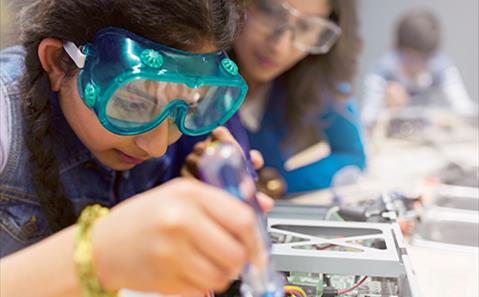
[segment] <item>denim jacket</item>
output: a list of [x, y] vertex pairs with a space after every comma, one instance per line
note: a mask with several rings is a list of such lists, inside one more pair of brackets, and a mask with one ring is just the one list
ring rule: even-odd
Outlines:
[[[102, 165], [81, 142], [67, 123], [59, 106], [56, 94], [52, 94], [54, 140], [57, 145], [54, 149], [60, 172], [60, 180], [67, 196], [73, 203], [77, 216], [86, 205], [96, 203], [111, 207], [130, 197], [178, 176], [185, 157], [191, 152], [193, 144], [207, 137], [183, 137], [176, 143], [170, 146], [164, 156], [146, 161], [127, 171], [115, 171]], [[25, 124], [22, 117], [19, 81], [24, 68], [24, 53], [22, 47], [17, 46], [0, 51], [0, 87], [7, 100], [12, 129], [10, 147], [5, 167], [0, 173], [0, 258], [36, 242], [51, 234], [32, 185], [32, 179], [29, 168], [29, 152], [25, 145]], [[226, 125], [240, 143], [244, 150], [248, 151], [247, 137], [239, 121], [235, 115]]]

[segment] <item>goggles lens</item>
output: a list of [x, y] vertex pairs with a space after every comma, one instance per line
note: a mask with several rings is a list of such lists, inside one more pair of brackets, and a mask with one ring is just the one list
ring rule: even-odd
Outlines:
[[[157, 81], [153, 80], [137, 79], [127, 83], [115, 91], [106, 105], [105, 115], [110, 124], [119, 130], [141, 130], [152, 123], [159, 123], [167, 117], [174, 119], [179, 126], [194, 134], [201, 130], [214, 128], [221, 122], [234, 110], [240, 98], [241, 88], [209, 85], [191, 88], [184, 84], [180, 83]], [[180, 114], [179, 109], [185, 111]]]

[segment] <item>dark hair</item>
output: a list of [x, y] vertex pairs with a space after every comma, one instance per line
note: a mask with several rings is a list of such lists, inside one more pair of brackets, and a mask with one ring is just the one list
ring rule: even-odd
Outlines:
[[[26, 144], [30, 152], [30, 163], [34, 189], [50, 227], [54, 232], [75, 222], [75, 217], [71, 201], [66, 197], [59, 178], [59, 169], [53, 151], [54, 144], [52, 130], [52, 109], [50, 101], [51, 91], [48, 75], [41, 66], [37, 52], [39, 44], [44, 38], [50, 37], [71, 41], [79, 45], [92, 40], [97, 31], [108, 26], [121, 27], [154, 41], [184, 50], [197, 48], [211, 42], [221, 49], [226, 49], [237, 35], [242, 20], [245, 2], [240, 0], [74, 0], [35, 0], [22, 11], [21, 21], [22, 25], [22, 41], [26, 51], [25, 62], [26, 69], [22, 81], [22, 98], [24, 106], [24, 117], [26, 121]], [[70, 76], [74, 73], [75, 67], [71, 60], [63, 53], [58, 62]]]
[[429, 55], [435, 52], [439, 46], [441, 37], [440, 28], [440, 23], [436, 16], [431, 11], [423, 9], [415, 9], [402, 16], [397, 26], [396, 43], [397, 48], [402, 49], [413, 49], [422, 53]]
[[278, 80], [283, 87], [286, 98], [286, 121], [288, 125], [288, 136], [286, 140], [287, 144], [293, 144], [296, 149], [304, 149], [318, 140], [315, 130], [308, 121], [308, 114], [315, 113], [324, 106], [323, 102], [325, 96], [332, 96], [340, 99], [349, 96], [352, 90], [337, 90], [340, 84], [351, 84], [355, 74], [361, 43], [358, 34], [358, 22], [355, 0], [330, 0], [332, 11], [329, 18], [338, 24], [342, 28], [342, 33], [336, 43], [328, 53], [320, 55], [309, 55], [289, 70], [282, 74]]

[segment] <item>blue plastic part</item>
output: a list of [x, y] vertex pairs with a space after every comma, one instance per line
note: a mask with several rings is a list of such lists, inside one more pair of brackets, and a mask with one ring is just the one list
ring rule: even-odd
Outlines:
[[90, 53], [90, 46], [92, 45], [88, 44], [84, 44], [86, 45], [80, 47], [81, 52], [85, 55], [89, 55]]
[[86, 105], [90, 108], [93, 108], [95, 105], [97, 99], [98, 93], [97, 89], [96, 88], [93, 84], [89, 83], [87, 83], [85, 87], [84, 94], [84, 101]]
[[152, 68], [159, 69], [163, 64], [163, 58], [161, 54], [161, 53], [152, 49], [146, 49], [141, 53], [140, 57], [143, 63]]
[[[121, 135], [133, 135], [146, 132], [156, 127], [173, 112], [174, 121], [182, 133], [193, 136], [205, 134], [222, 125], [238, 110], [246, 95], [248, 89], [245, 81], [237, 72], [237, 66], [229, 59], [224, 51], [212, 52], [203, 54], [186, 52], [159, 44], [121, 28], [110, 27], [101, 30], [97, 33], [92, 43], [87, 44], [84, 48], [87, 55], [85, 65], [81, 70], [78, 77], [78, 89], [81, 97], [87, 106], [93, 108], [97, 116], [104, 127], [113, 133]], [[150, 80], [183, 84], [191, 88], [197, 88], [203, 86], [215, 86], [217, 90], [212, 98], [200, 102], [201, 108], [191, 109], [186, 102], [180, 98], [169, 103], [158, 116], [149, 122], [132, 125], [122, 125], [121, 121], [110, 119], [107, 115], [106, 107], [112, 95], [119, 89], [134, 80]]]
[[239, 72], [238, 66], [235, 63], [235, 62], [228, 58], [226, 58], [222, 60], [221, 63], [223, 67], [229, 74], [234, 76], [238, 74]]

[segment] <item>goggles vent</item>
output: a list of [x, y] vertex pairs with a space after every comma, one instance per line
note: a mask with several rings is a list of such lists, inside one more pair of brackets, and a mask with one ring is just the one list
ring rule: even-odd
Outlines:
[[148, 66], [152, 68], [159, 69], [163, 64], [164, 60], [162, 55], [158, 51], [151, 49], [145, 49], [141, 54], [140, 58], [143, 63]]
[[231, 75], [235, 76], [236, 75], [238, 74], [238, 67], [235, 63], [235, 62], [228, 58], [224, 58], [221, 62], [221, 66], [222, 65], [224, 70]]
[[85, 101], [86, 105], [90, 108], [93, 108], [96, 102], [98, 95], [98, 90], [93, 84], [89, 83], [87, 83], [85, 89], [84, 88]]

